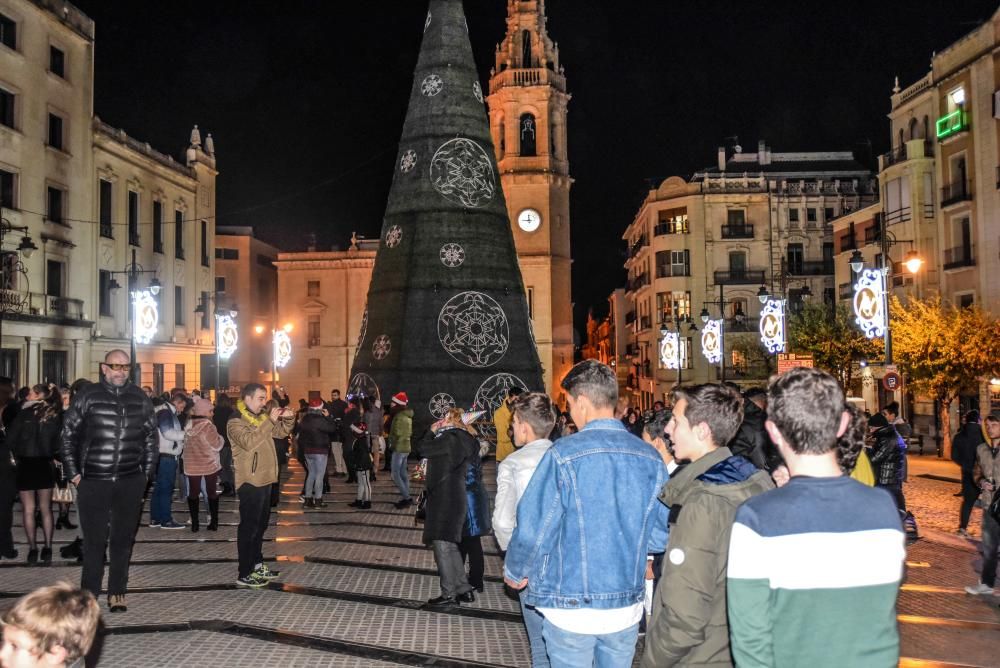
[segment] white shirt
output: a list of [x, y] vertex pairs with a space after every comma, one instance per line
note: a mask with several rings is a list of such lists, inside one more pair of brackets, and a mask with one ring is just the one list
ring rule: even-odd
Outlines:
[[589, 608], [575, 609], [537, 608], [538, 612], [542, 614], [550, 623], [563, 630], [573, 633], [591, 635], [601, 635], [619, 632], [639, 623], [644, 610], [643, 603], [641, 602], [624, 608], [602, 609]]
[[553, 443], [547, 439], [539, 439], [525, 445], [503, 459], [498, 466], [497, 483], [497, 491], [492, 522], [495, 536], [501, 549], [506, 550], [516, 526], [517, 505], [528, 485], [532, 476], [542, 457]]

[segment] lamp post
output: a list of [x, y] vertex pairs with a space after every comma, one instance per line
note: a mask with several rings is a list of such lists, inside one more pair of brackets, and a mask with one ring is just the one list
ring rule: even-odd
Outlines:
[[[276, 386], [276, 377], [277, 369], [283, 367], [290, 361], [291, 351], [291, 341], [288, 335], [293, 329], [292, 323], [287, 323], [280, 328], [275, 327], [273, 322], [270, 328], [271, 336], [271, 364], [270, 368], [271, 374], [270, 384], [271, 396], [275, 396]], [[267, 329], [264, 325], [257, 324], [254, 332], [259, 335], [264, 333]]]
[[721, 323], [719, 334], [721, 339], [720, 344], [721, 357], [719, 361], [719, 373], [721, 382], [725, 382], [726, 378], [725, 365], [726, 365], [724, 345], [725, 319], [725, 307], [729, 304], [735, 304], [737, 309], [733, 316], [738, 326], [742, 326], [746, 317], [742, 310], [742, 302], [735, 300], [726, 300], [724, 297], [724, 283], [719, 283], [719, 298], [715, 300], [704, 301], [700, 317], [703, 323], [706, 324], [710, 321], [711, 315], [707, 307], [708, 305], [718, 306]]
[[[238, 337], [234, 322], [238, 315], [238, 310], [235, 303], [230, 304], [229, 308], [222, 308], [218, 291], [205, 295], [195, 309], [195, 313], [204, 316], [208, 311], [208, 302], [212, 302], [215, 325], [215, 379], [214, 388], [217, 395], [220, 390], [220, 376], [221, 362], [223, 358], [228, 359], [235, 351]], [[224, 335], [228, 338], [225, 342], [222, 340]]]
[[22, 255], [27, 259], [31, 257], [38, 248], [29, 235], [27, 226], [16, 226], [2, 216], [2, 208], [0, 208], [0, 249], [2, 249], [3, 240], [7, 235], [15, 232], [22, 235], [21, 241], [15, 250], [12, 261], [0, 261], [0, 314], [19, 313], [24, 309], [28, 301], [29, 290], [16, 290], [17, 278], [19, 274], [26, 287], [28, 279], [27, 271], [20, 259]]
[[141, 379], [136, 377], [137, 364], [136, 359], [136, 310], [142, 307], [145, 300], [146, 307], [154, 308], [151, 329], [155, 329], [158, 317], [155, 311], [155, 301], [145, 299], [144, 291], [138, 290], [138, 279], [141, 274], [154, 274], [149, 287], [148, 292], [151, 297], [156, 297], [160, 292], [161, 284], [155, 275], [157, 271], [144, 269], [136, 260], [136, 250], [134, 247], [131, 252], [131, 262], [126, 268], [120, 271], [109, 272], [111, 277], [109, 287], [113, 291], [122, 288], [114, 277], [118, 275], [126, 275], [132, 306], [128, 312], [130, 347], [130, 361], [131, 367], [130, 376], [135, 384], [141, 384]]
[[[681, 337], [683, 324], [688, 324], [690, 333], [699, 331], [692, 319], [687, 315], [681, 315], [679, 310], [674, 306], [672, 317], [668, 315], [665, 309], [661, 315], [660, 330], [661, 337], [660, 350], [660, 359], [664, 366], [669, 369], [676, 363], [677, 375], [677, 386], [682, 385], [682, 372], [684, 361], [684, 348]], [[671, 344], [673, 344], [673, 351], [669, 351]], [[672, 329], [667, 325], [674, 325]]]

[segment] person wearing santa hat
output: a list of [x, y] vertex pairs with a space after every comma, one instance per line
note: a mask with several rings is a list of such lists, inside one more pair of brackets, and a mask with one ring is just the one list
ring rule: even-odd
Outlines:
[[393, 451], [391, 464], [392, 478], [401, 495], [401, 499], [395, 503], [396, 508], [403, 509], [413, 504], [409, 488], [409, 475], [407, 469], [407, 463], [411, 450], [411, 443], [413, 410], [408, 407], [408, 398], [405, 392], [400, 392], [393, 396], [390, 405], [392, 420], [390, 430], [390, 441]]
[[364, 510], [371, 509], [371, 488], [369, 474], [372, 468], [371, 441], [367, 424], [363, 421], [359, 421], [351, 426], [351, 430], [354, 436], [354, 440], [351, 454], [352, 466], [357, 478], [357, 500], [347, 505]]

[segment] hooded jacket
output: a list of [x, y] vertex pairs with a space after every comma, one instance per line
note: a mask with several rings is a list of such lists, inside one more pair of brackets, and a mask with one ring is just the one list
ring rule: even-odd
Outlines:
[[659, 499], [670, 508], [670, 529], [662, 576], [656, 591], [642, 664], [646, 668], [665, 666], [732, 666], [727, 615], [726, 584], [729, 540], [737, 508], [748, 498], [774, 487], [769, 475], [744, 458], [733, 456], [728, 447], [722, 447], [677, 470], [665, 486]]
[[901, 439], [893, 426], [889, 425], [877, 429], [872, 435], [875, 441], [870, 458], [872, 464], [875, 468], [876, 478], [876, 485], [886, 487], [899, 487], [902, 483], [901, 475], [904, 452], [900, 444]]
[[982, 425], [976, 421], [964, 424], [954, 437], [952, 451], [952, 459], [960, 466], [962, 471], [973, 471], [977, 458], [977, 449], [980, 444], [985, 442], [985, 438]]
[[737, 433], [728, 446], [734, 455], [743, 457], [749, 460], [759, 469], [770, 470], [774, 467], [769, 459], [780, 458], [776, 452], [768, 452], [774, 450], [765, 429], [766, 413], [755, 403], [748, 399], [744, 399], [744, 419]]

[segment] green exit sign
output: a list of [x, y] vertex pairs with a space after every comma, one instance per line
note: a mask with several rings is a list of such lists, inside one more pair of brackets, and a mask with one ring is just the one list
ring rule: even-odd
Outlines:
[[968, 123], [967, 112], [960, 108], [938, 119], [936, 123], [936, 135], [939, 140], [949, 136], [964, 130], [968, 128]]

